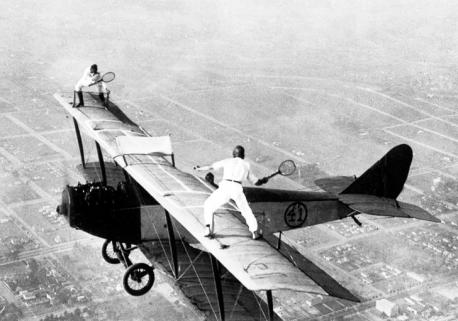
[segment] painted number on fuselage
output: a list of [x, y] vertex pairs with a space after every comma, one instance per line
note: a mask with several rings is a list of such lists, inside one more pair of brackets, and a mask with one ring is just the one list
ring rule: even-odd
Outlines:
[[289, 227], [293, 228], [301, 226], [305, 223], [307, 216], [307, 209], [305, 205], [301, 202], [294, 202], [288, 206], [285, 212], [284, 217], [285, 222]]

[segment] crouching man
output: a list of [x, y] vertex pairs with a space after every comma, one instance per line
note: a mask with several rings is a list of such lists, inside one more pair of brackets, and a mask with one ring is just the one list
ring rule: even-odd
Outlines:
[[98, 71], [98, 65], [94, 64], [87, 68], [86, 68], [82, 76], [75, 86], [75, 91], [78, 97], [79, 101], [78, 105], [76, 107], [84, 106], [84, 103], [82, 89], [84, 87], [88, 87], [94, 85], [96, 85], [99, 93], [99, 97], [104, 104], [105, 102], [104, 92], [108, 94], [108, 90], [105, 84], [102, 80], [101, 82], [102, 77]]

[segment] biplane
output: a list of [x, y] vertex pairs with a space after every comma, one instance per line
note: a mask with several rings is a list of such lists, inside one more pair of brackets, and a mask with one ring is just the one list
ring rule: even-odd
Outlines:
[[[324, 192], [244, 187], [244, 191], [254, 212], [260, 214], [257, 218], [263, 230], [263, 239], [253, 240], [243, 219], [234, 203], [230, 202], [217, 210], [215, 217], [216, 237], [212, 239], [204, 237], [203, 203], [216, 187], [214, 180], [182, 171], [175, 166], [175, 159], [170, 136], [155, 137], [129, 119], [113, 101], [100, 102], [96, 94], [84, 93], [86, 106], [76, 107], [73, 94], [54, 94], [56, 99], [73, 119], [83, 170], [91, 166], [86, 162], [82, 133], [95, 142], [101, 176], [100, 181], [65, 187], [58, 210], [68, 221], [70, 226], [82, 230], [106, 240], [102, 248], [102, 256], [109, 263], [123, 263], [126, 268], [123, 283], [125, 290], [132, 295], [141, 295], [146, 293], [154, 284], [154, 269], [150, 264], [132, 262], [129, 257], [130, 252], [142, 244], [164, 238], [168, 239], [174, 276], [178, 278], [180, 274], [176, 244], [177, 238], [191, 244], [198, 244], [211, 258], [215, 288], [222, 320], [224, 320], [224, 306], [221, 282], [221, 266], [230, 273], [249, 291], [265, 291], [269, 320], [274, 320], [272, 291], [283, 289], [333, 296], [356, 302], [361, 300], [301, 254], [293, 246], [282, 240], [282, 233], [286, 231], [347, 218], [360, 225], [357, 215], [362, 213], [382, 216], [412, 218], [436, 222], [441, 221], [420, 207], [397, 200], [407, 178], [413, 156], [412, 149], [406, 144], [396, 146], [359, 177], [349, 176], [328, 177], [315, 181]], [[107, 177], [107, 171], [117, 171], [123, 179], [112, 185]], [[104, 160], [104, 153], [112, 162]]]

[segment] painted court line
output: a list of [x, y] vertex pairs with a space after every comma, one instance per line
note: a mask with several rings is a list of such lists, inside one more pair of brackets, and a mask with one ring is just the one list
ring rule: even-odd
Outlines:
[[284, 154], [294, 159], [303, 162], [307, 162], [302, 158], [296, 155], [275, 146], [273, 146], [269, 143], [263, 140], [251, 135], [247, 134], [236, 128], [226, 124], [210, 116], [198, 111], [193, 108], [188, 106], [173, 99], [160, 94], [160, 98], [173, 104], [181, 108], [199, 116], [207, 120], [217, 124], [223, 127], [231, 130], [241, 135], [256, 141], [265, 146], [276, 151]]
[[198, 89], [193, 89], [178, 92], [174, 92], [175, 95], [184, 95], [192, 93], [202, 93], [220, 90], [245, 87], [253, 85], [249, 83], [244, 83], [246, 84], [235, 85], [219, 86], [202, 88]]
[[[209, 143], [216, 144], [210, 140], [209, 140], [204, 137], [189, 130], [184, 128], [180, 128], [184, 133], [197, 137], [197, 139], [189, 140], [189, 142], [193, 142], [193, 141], [197, 142], [200, 140]], [[159, 121], [161, 121], [176, 127], [178, 125], [177, 124], [163, 117], [158, 114], [153, 115], [157, 117], [157, 118], [152, 120], [148, 120], [148, 122]], [[124, 100], [124, 102], [129, 104], [140, 110], [144, 108], [141, 107], [137, 104], [128, 100]], [[137, 99], [140, 100], [151, 99], [150, 95], [149, 97], [145, 97]], [[175, 143], [179, 144], [185, 142], [183, 141], [178, 141], [173, 143], [175, 144]], [[172, 137], [173, 139], [173, 134]]]
[[[190, 112], [199, 116], [207, 120], [217, 124], [223, 127], [231, 130], [241, 135], [257, 141], [263, 145], [271, 149], [275, 150], [279, 152], [287, 155], [292, 158], [300, 161], [305, 162], [305, 160], [299, 157], [280, 148], [271, 145], [267, 142], [257, 138], [251, 135], [246, 134], [240, 130], [224, 123], [210, 116], [198, 111], [191, 107], [181, 103], [173, 99], [163, 95], [160, 95], [160, 98], [172, 104]], [[389, 133], [391, 134], [405, 140], [410, 141], [421, 146], [432, 149], [440, 153], [448, 155], [452, 157], [458, 157], [458, 155], [451, 154], [423, 143], [410, 139], [404, 137], [400, 135], [393, 133]], [[356, 104], [374, 111], [379, 113], [381, 112], [377, 109], [367, 105], [359, 103], [351, 99], [345, 98], [349, 102]], [[403, 124], [411, 124], [398, 117], [385, 113], [388, 116], [395, 119]], [[421, 194], [425, 193], [424, 192], [412, 186], [405, 186], [408, 188]], [[300, 98], [292, 96], [290, 97], [300, 100]]]
[[452, 137], [438, 132], [421, 126], [412, 123], [408, 123], [406, 124], [401, 124], [394, 126], [392, 126], [384, 127], [383, 130], [388, 131], [397, 127], [404, 126], [413, 127], [421, 130], [425, 132], [429, 132], [436, 135], [441, 137], [458, 143], [458, 139]]
[[[418, 108], [414, 106], [404, 102], [385, 94], [381, 93], [369, 88], [359, 87], [356, 88], [367, 91], [376, 95], [380, 96], [404, 106], [411, 109], [428, 116], [430, 118], [438, 120], [451, 125], [458, 128], [458, 124], [456, 124], [440, 118], [440, 117], [433, 115]], [[452, 110], [448, 110], [453, 112], [455, 112]]]
[[457, 110], [454, 110], [450, 108], [443, 106], [439, 105], [435, 103], [430, 102], [419, 97], [418, 97], [414, 99], [421, 102], [422, 102], [426, 104], [428, 104], [432, 106], [433, 106], [449, 111], [453, 112], [457, 112]]
[[[273, 89], [294, 89], [306, 91], [311, 91], [321, 93], [324, 95], [344, 100], [358, 106], [363, 107], [384, 115], [395, 120], [396, 120], [401, 123], [410, 123], [403, 119], [388, 113], [380, 110], [376, 108], [356, 101], [350, 98], [343, 96], [335, 94], [329, 93], [325, 91], [319, 89], [309, 88], [285, 87], [270, 87]], [[288, 94], [284, 94], [299, 101], [302, 99], [298, 97], [293, 95]]]
[[421, 146], [427, 148], [454, 158], [458, 158], [458, 155], [444, 151], [440, 149], [434, 147], [427, 144], [425, 144], [414, 139], [408, 138], [396, 133], [392, 132], [389, 130], [383, 130], [386, 132], [392, 135], [408, 141]]
[[[222, 148], [222, 145], [216, 143], [196, 133], [186, 129], [180, 129], [182, 130], [186, 133], [190, 134], [190, 135], [198, 137], [200, 139], [191, 140], [188, 142], [201, 142], [201, 141], [219, 147], [217, 148]], [[157, 117], [156, 121], [162, 121], [166, 123], [171, 125], [176, 126], [176, 123], [172, 122], [169, 120], [161, 116], [157, 115]], [[261, 168], [265, 171], [268, 172], [272, 170], [269, 168], [259, 164], [255, 164], [256, 167]], [[127, 100], [124, 100], [124, 102], [129, 104], [137, 108], [141, 108], [137, 104]], [[301, 185], [297, 184], [297, 189], [303, 189], [308, 188]], [[178, 142], [174, 142], [174, 144], [181, 144], [186, 143], [183, 141], [176, 141]], [[145, 97], [147, 98], [142, 98], [138, 100], [146, 99], [150, 99], [152, 97]], [[169, 104], [174, 105], [173, 103], [169, 103]]]
[[12, 103], [4, 98], [0, 96], [0, 101], [2, 101], [10, 105], [12, 105]]
[[[346, 100], [354, 104], [374, 111], [394, 119], [400, 122], [400, 124], [389, 126], [382, 129], [392, 135], [414, 142], [422, 146], [453, 157], [457, 157], [457, 155], [452, 154], [433, 147], [431, 146], [395, 133], [388, 129], [406, 125], [417, 128], [423, 131], [428, 132], [441, 137], [458, 143], [458, 139], [447, 135], [442, 134], [438, 132], [416, 124], [411, 122], [406, 121], [400, 118], [379, 110], [377, 108], [361, 103], [357, 102], [350, 98], [345, 97], [333, 94], [323, 93], [326, 95]], [[293, 95], [285, 94], [286, 95], [297, 100], [301, 102], [301, 98], [297, 97]], [[437, 117], [431, 117], [433, 119], [442, 120]], [[308, 90], [314, 90], [308, 88]]]
[[457, 178], [457, 176], [452, 175], [448, 173], [446, 173], [438, 169], [436, 169], [427, 167], [422, 169], [424, 170], [421, 172], [409, 175], [409, 177], [413, 177], [420, 176], [432, 173], [436, 173], [448, 178], [456, 180]]
[[311, 106], [317, 106], [316, 104], [309, 101], [305, 99], [294, 96], [294, 95], [283, 93], [283, 95], [287, 96], [296, 100], [302, 103], [304, 103]]
[[[237, 129], [225, 124], [218, 120], [212, 117], [202, 113], [190, 107], [165, 96], [161, 96], [161, 98], [178, 106], [188, 111], [198, 115], [208, 120], [216, 123], [224, 127], [232, 130], [246, 137], [256, 140], [262, 144], [268, 147], [276, 150], [289, 156], [299, 160], [306, 162], [303, 159], [274, 146], [272, 146], [266, 142], [258, 139], [250, 135], [248, 135]], [[423, 143], [417, 141], [412, 139], [406, 138], [400, 135], [394, 133], [388, 132], [391, 134], [400, 138], [422, 146], [436, 151], [443, 154], [453, 157], [458, 158], [458, 156], [441, 150]], [[418, 192], [424, 193], [422, 191], [412, 186], [411, 185], [410, 189]], [[400, 122], [404, 123], [406, 121], [396, 117]], [[367, 106], [372, 110], [379, 112], [377, 109]], [[353, 101], [351, 102], [358, 103]]]
[[[409, 124], [416, 124], [424, 122], [431, 120], [437, 120], [436, 118], [426, 117], [428, 118], [424, 118], [417, 120], [409, 122]], [[458, 114], [447, 114], [449, 115], [444, 115], [440, 116], [441, 120], [443, 118], [451, 117], [455, 117], [458, 116]], [[403, 125], [401, 123], [400, 125], [396, 125], [385, 127], [388, 128], [392, 128]]]
[[67, 159], [72, 158], [72, 155], [71, 155], [66, 151], [57, 146], [40, 134], [36, 132], [30, 128], [25, 124], [16, 118], [11, 115], [6, 115], [6, 117], [28, 132], [29, 134], [33, 136], [52, 149], [56, 152], [62, 155]]
[[[350, 98], [334, 94], [327, 93], [320, 90], [311, 88], [283, 87], [273, 87], [271, 88], [288, 89], [297, 89], [307, 91], [312, 91], [321, 92], [325, 95], [346, 100], [352, 103], [361, 107], [367, 108], [389, 117], [402, 123], [394, 125], [383, 128], [384, 129], [394, 128], [400, 126], [407, 125], [415, 127], [424, 131], [430, 132], [434, 134], [453, 141], [458, 142], [458, 139], [452, 137], [419, 125], [417, 123], [428, 119], [432, 119], [440, 121], [451, 125], [458, 128], [458, 125], [441, 118], [441, 117], [454, 116], [452, 115], [447, 115], [439, 117], [433, 115], [427, 114], [431, 116], [430, 117], [411, 122], [409, 122], [403, 119], [382, 111], [374, 107], [361, 103], [357, 102]], [[301, 102], [305, 102], [311, 104], [308, 101], [290, 94], [284, 94]], [[428, 113], [422, 112], [426, 114]]]
[[[277, 79], [286, 79], [293, 80], [295, 79], [312, 80], [330, 82], [339, 83], [347, 85], [349, 84], [353, 85], [352, 88], [354, 88], [358, 85], [356, 83], [337, 79], [324, 78], [318, 77], [311, 77], [295, 75], [287, 75], [283, 76], [275, 75], [268, 75], [259, 74], [255, 75], [239, 75], [239, 77], [247, 78], [251, 78], [255, 79], [256, 78]], [[359, 84], [362, 86], [365, 84]]]

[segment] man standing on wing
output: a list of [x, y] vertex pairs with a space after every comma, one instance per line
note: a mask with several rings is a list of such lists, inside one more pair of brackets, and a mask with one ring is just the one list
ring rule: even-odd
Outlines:
[[98, 71], [98, 65], [94, 64], [87, 68], [86, 68], [82, 76], [75, 86], [75, 92], [77, 93], [79, 101], [78, 105], [76, 107], [84, 106], [84, 102], [83, 97], [82, 88], [90, 86], [96, 84], [99, 94], [100, 99], [104, 103], [105, 101], [104, 92], [107, 92], [107, 89], [105, 83], [99, 80], [103, 79]]
[[199, 165], [193, 168], [199, 171], [203, 171], [223, 169], [223, 179], [220, 183], [218, 188], [207, 199], [204, 204], [204, 216], [206, 227], [206, 232], [205, 237], [213, 238], [214, 224], [213, 215], [218, 208], [226, 203], [231, 199], [235, 202], [242, 215], [245, 219], [251, 233], [253, 239], [259, 239], [261, 235], [258, 230], [258, 223], [248, 203], [243, 191], [242, 181], [248, 180], [258, 186], [267, 183], [268, 178], [259, 179], [253, 175], [250, 169], [250, 164], [244, 159], [245, 155], [244, 147], [237, 145], [233, 151], [233, 157], [216, 162], [211, 165], [199, 167]]

